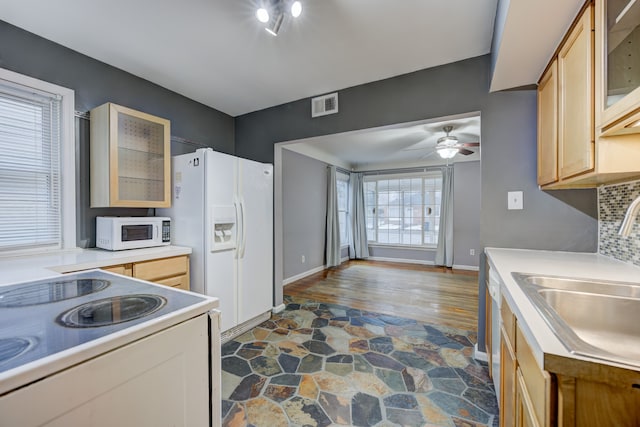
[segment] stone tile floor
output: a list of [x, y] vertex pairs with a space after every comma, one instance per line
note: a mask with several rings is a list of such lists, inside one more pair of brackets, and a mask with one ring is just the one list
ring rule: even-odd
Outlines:
[[222, 346], [222, 405], [223, 427], [247, 426], [266, 427], [291, 426], [436, 426], [465, 427], [498, 426], [498, 411], [495, 394], [486, 365], [472, 358], [475, 333], [436, 325], [428, 325], [412, 320], [363, 311], [341, 306], [285, 297], [286, 310], [248, 332]]

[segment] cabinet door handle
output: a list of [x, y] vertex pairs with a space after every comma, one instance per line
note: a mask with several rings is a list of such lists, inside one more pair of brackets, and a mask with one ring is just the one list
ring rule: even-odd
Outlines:
[[632, 388], [639, 389], [640, 389], [640, 384], [632, 384]]

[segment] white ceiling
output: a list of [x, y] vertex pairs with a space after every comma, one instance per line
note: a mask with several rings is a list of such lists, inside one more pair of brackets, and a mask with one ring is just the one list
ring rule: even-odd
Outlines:
[[98, 1], [76, 0], [0, 0], [0, 19], [146, 79], [231, 115], [235, 116], [291, 101], [489, 53], [497, 0], [303, 0], [303, 13], [298, 19], [285, 22], [277, 38], [268, 34], [255, 17], [254, 0], [116, 0]]
[[480, 160], [480, 147], [469, 148], [475, 153], [468, 155], [457, 154], [453, 159], [446, 161], [439, 157], [435, 151], [437, 139], [445, 135], [443, 128], [446, 124], [454, 127], [449, 135], [457, 137], [460, 143], [480, 142], [480, 116], [476, 113], [414, 122], [303, 139], [304, 140], [283, 143], [283, 148], [350, 170], [359, 171], [429, 166]]
[[[559, 41], [584, 0], [499, 0], [464, 0], [302, 0], [304, 9], [301, 18], [285, 22], [277, 38], [267, 34], [255, 18], [255, 0], [128, 0], [91, 1], [81, 0], [0, 0], [0, 19], [143, 78], [233, 116], [239, 115], [288, 102], [406, 73], [489, 53], [496, 24], [495, 67], [491, 82], [492, 92], [536, 83]], [[338, 135], [332, 143], [330, 137], [311, 140], [306, 148], [299, 144], [286, 147], [320, 158], [340, 157], [343, 165], [364, 169], [404, 161], [426, 163], [436, 160], [437, 156], [415, 159], [430, 149], [401, 151], [411, 144], [434, 144], [444, 124], [465, 125], [464, 117], [428, 118], [422, 122]], [[471, 156], [456, 156], [455, 161], [475, 159]], [[479, 140], [479, 118], [477, 133], [464, 136]], [[434, 132], [423, 142], [417, 142], [430, 131]]]

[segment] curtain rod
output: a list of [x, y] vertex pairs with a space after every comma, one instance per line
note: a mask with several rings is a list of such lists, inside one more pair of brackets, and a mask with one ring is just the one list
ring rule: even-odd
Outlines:
[[328, 164], [327, 167], [327, 168], [331, 168], [329, 167], [333, 166], [335, 167], [337, 172], [340, 172], [348, 175], [349, 174], [353, 171], [348, 170], [338, 166]]
[[433, 166], [420, 167], [406, 168], [392, 169], [372, 171], [366, 171], [362, 173], [365, 175], [381, 175], [401, 173], [407, 173], [426, 172], [431, 171], [442, 170], [453, 165]]

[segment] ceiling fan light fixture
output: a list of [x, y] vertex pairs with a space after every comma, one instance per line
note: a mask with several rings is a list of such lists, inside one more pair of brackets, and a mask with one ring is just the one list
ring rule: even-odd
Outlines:
[[447, 146], [443, 147], [440, 147], [436, 148], [436, 150], [440, 157], [444, 159], [450, 159], [454, 157], [458, 152], [458, 148], [446, 147]]
[[454, 145], [458, 143], [458, 138], [454, 136], [452, 136], [446, 135], [448, 136], [441, 137], [437, 140], [437, 144], [440, 145]]
[[296, 18], [300, 16], [302, 12], [302, 5], [300, 1], [296, 0], [291, 5], [290, 11], [292, 16], [292, 17]]

